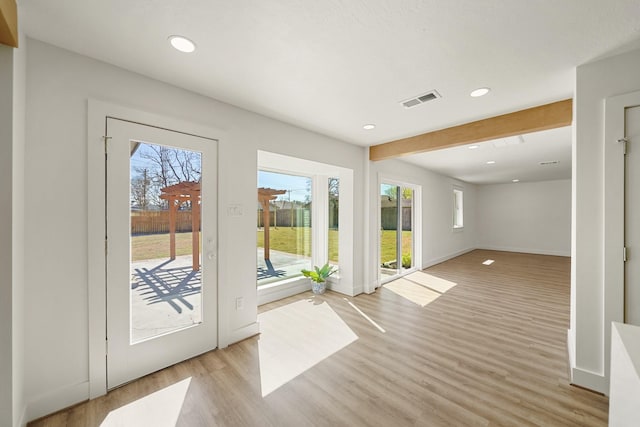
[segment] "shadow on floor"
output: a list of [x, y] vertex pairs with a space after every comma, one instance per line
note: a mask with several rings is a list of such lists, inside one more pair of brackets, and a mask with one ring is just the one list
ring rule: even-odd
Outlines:
[[258, 266], [257, 271], [257, 280], [265, 279], [270, 278], [283, 277], [287, 274], [285, 270], [275, 270], [270, 260], [265, 260], [266, 268], [264, 267]]
[[182, 313], [183, 306], [192, 311], [194, 306], [184, 298], [190, 295], [199, 294], [201, 291], [201, 275], [200, 271], [194, 271], [190, 266], [167, 268], [163, 268], [172, 261], [169, 260], [151, 269], [145, 268], [136, 268], [132, 276], [132, 289], [139, 293], [148, 305], [164, 302], [168, 303], [176, 312]]

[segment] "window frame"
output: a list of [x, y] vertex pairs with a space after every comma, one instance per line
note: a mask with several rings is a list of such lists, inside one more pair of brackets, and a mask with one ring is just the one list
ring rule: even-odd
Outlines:
[[[340, 201], [339, 220], [340, 227], [345, 231], [339, 234], [339, 248], [338, 273], [330, 277], [327, 282], [329, 288], [347, 294], [353, 294], [353, 233], [346, 230], [353, 230], [353, 170], [337, 166], [270, 152], [258, 150], [257, 170], [308, 177], [312, 179], [311, 194], [312, 203], [311, 258], [312, 265], [323, 266], [328, 260], [328, 204], [329, 191], [328, 186], [329, 178], [338, 178], [340, 182], [339, 197]], [[256, 284], [259, 305], [299, 293], [311, 288], [306, 277], [292, 277], [260, 286]]]
[[377, 186], [375, 193], [376, 219], [376, 230], [381, 230], [382, 226], [381, 213], [381, 209], [380, 188], [382, 184], [386, 184], [401, 187], [411, 188], [413, 192], [412, 219], [412, 267], [409, 269], [400, 269], [400, 273], [391, 277], [383, 279], [380, 274], [381, 240], [380, 232], [376, 231], [374, 255], [371, 264], [371, 273], [375, 278], [374, 285], [374, 289], [388, 282], [412, 273], [416, 271], [422, 270], [422, 254], [423, 250], [422, 235], [422, 186], [414, 183], [409, 179], [402, 177], [378, 173]]
[[[464, 189], [460, 186], [454, 185], [453, 188], [452, 220], [452, 229], [455, 231], [462, 231], [464, 228]], [[458, 216], [458, 209], [461, 212]]]

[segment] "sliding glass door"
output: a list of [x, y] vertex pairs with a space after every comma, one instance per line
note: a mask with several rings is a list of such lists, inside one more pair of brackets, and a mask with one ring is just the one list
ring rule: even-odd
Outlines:
[[413, 257], [415, 240], [414, 235], [414, 210], [415, 190], [409, 186], [383, 182], [380, 186], [380, 237], [379, 241], [380, 265], [379, 270], [381, 282], [385, 282], [402, 274], [415, 266]]

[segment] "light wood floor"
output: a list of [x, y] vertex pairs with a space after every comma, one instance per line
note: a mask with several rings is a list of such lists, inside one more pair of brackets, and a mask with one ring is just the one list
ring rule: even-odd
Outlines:
[[[466, 426], [485, 425], [606, 426], [609, 402], [606, 397], [569, 385], [566, 349], [566, 337], [569, 320], [570, 259], [566, 258], [478, 250], [430, 268], [425, 272], [458, 284], [424, 308], [382, 287], [374, 294], [349, 298], [330, 292], [322, 297], [358, 336], [357, 340], [264, 398], [261, 393], [257, 337], [189, 360], [110, 392], [107, 396], [87, 402], [30, 424], [34, 426], [99, 426], [110, 411], [187, 377], [193, 377], [178, 422], [178, 426]], [[262, 312], [313, 296], [308, 293], [259, 307]], [[347, 303], [348, 299], [386, 331], [382, 333]], [[496, 261], [491, 267], [480, 264], [488, 257]]]

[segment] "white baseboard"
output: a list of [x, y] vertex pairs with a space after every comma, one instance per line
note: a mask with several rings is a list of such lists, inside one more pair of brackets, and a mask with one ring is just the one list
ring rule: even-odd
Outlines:
[[483, 245], [478, 245], [477, 249], [491, 250], [500, 251], [522, 253], [535, 254], [544, 255], [559, 256], [570, 257], [571, 255], [570, 250], [566, 251], [549, 250], [543, 249], [524, 248], [503, 246]]
[[291, 296], [304, 292], [311, 289], [311, 285], [309, 279], [303, 277], [301, 278], [292, 279], [287, 281], [259, 287], [257, 292], [258, 296], [258, 305], [264, 304]]
[[362, 285], [358, 286], [354, 286], [352, 287], [352, 291], [351, 293], [345, 292], [340, 292], [342, 293], [346, 294], [344, 295], [354, 296], [358, 295], [364, 292], [364, 286]]
[[260, 333], [259, 322], [255, 322], [246, 326], [235, 330], [230, 333], [228, 337], [229, 342], [225, 345], [221, 345], [220, 348], [223, 348], [258, 334]]
[[472, 248], [467, 248], [447, 255], [431, 259], [425, 262], [423, 261], [422, 269], [425, 269], [434, 265], [439, 264], [472, 251], [476, 249], [475, 247], [470, 247]]
[[601, 393], [607, 395], [609, 394], [609, 388], [608, 379], [603, 376], [603, 375], [579, 368], [575, 367], [571, 370], [572, 376], [571, 384], [578, 386]]
[[[575, 335], [572, 329], [567, 329], [567, 350], [569, 361], [569, 369], [571, 377], [573, 376], [573, 370], [575, 367]], [[570, 378], [570, 381], [573, 382], [573, 378]]]
[[428, 260], [424, 262], [422, 268], [425, 269], [432, 266], [449, 260], [477, 249], [522, 253], [557, 256], [561, 256], [570, 257], [571, 255], [570, 251], [559, 251], [512, 247], [502, 246], [480, 245], [475, 247], [471, 247], [449, 254]]
[[27, 408], [25, 405], [22, 409], [20, 417], [18, 423], [14, 424], [18, 427], [26, 427], [27, 423], [27, 418], [26, 416]]
[[26, 420], [29, 422], [71, 406], [89, 399], [89, 381], [77, 384], [63, 387], [37, 396], [29, 401], [26, 408]]
[[354, 296], [362, 292], [361, 286], [358, 290], [352, 285], [345, 282], [341, 282], [340, 280], [333, 280], [333, 278], [329, 278], [327, 284], [327, 289], [349, 296]]

